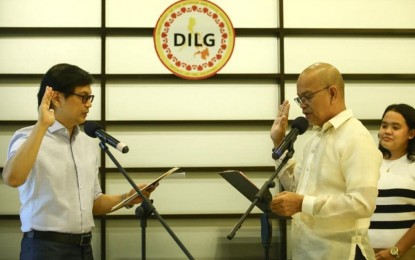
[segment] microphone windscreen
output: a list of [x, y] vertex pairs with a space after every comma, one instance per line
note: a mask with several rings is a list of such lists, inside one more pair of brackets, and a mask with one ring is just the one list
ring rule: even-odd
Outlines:
[[103, 128], [96, 122], [90, 121], [86, 121], [84, 124], [84, 130], [87, 135], [91, 137], [96, 138], [96, 131]]
[[299, 129], [299, 133], [300, 135], [304, 133], [308, 128], [309, 124], [307, 119], [304, 117], [297, 117], [293, 122], [291, 128], [295, 128]]

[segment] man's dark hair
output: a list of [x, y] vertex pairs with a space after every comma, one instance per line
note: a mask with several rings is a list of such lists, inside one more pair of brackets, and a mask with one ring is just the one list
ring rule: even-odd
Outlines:
[[50, 68], [43, 77], [40, 86], [37, 96], [38, 100], [38, 106], [40, 106], [41, 102], [47, 86], [51, 86], [54, 91], [58, 91], [62, 93], [67, 97], [69, 94], [74, 92], [75, 87], [82, 86], [90, 85], [93, 81], [93, 77], [89, 73], [82, 69], [77, 66], [69, 64], [62, 63], [61, 64], [57, 64]]
[[[383, 119], [386, 113], [390, 111], [393, 111], [402, 115], [403, 119], [404, 118], [409, 130], [411, 130], [415, 129], [415, 110], [412, 106], [405, 104], [392, 104], [387, 107], [384, 112], [382, 116], [382, 120]], [[407, 158], [412, 161], [415, 161], [415, 138], [413, 138], [409, 140], [408, 139]], [[379, 144], [379, 148], [383, 155], [387, 157], [388, 158], [391, 156], [390, 151], [385, 148]]]

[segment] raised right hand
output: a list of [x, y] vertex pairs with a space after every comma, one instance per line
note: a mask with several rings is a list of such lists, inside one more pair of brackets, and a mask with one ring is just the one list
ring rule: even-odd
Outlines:
[[2, 176], [5, 183], [12, 187], [18, 187], [24, 184], [35, 163], [43, 138], [48, 127], [54, 123], [55, 119], [54, 110], [49, 108], [54, 93], [51, 87], [46, 87], [45, 92], [38, 110], [38, 121], [30, 134], [13, 156], [7, 161], [4, 167]]
[[285, 135], [288, 124], [288, 118], [290, 106], [289, 102], [286, 100], [279, 106], [278, 110], [276, 119], [275, 119], [271, 129], [270, 136], [274, 144], [274, 148], [278, 146], [282, 141]]
[[46, 127], [50, 126], [54, 123], [55, 119], [54, 109], [51, 109], [50, 106], [51, 102], [54, 92], [51, 87], [47, 86], [45, 90], [45, 92], [40, 105], [38, 109], [38, 122], [42, 125]]

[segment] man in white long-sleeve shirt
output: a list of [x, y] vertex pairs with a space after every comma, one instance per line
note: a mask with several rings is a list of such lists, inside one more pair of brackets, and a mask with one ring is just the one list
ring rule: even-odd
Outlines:
[[[368, 230], [370, 218], [374, 211], [379, 177], [379, 172], [382, 156], [368, 130], [353, 116], [352, 111], [345, 107], [344, 83], [340, 72], [332, 65], [325, 63], [316, 63], [305, 69], [300, 75], [297, 82], [297, 91], [298, 97], [294, 100], [301, 108], [303, 113], [310, 124], [314, 126], [315, 132], [307, 142], [303, 151], [302, 161], [297, 163], [291, 158], [281, 171], [278, 176], [285, 190], [274, 197], [271, 203], [271, 210], [277, 214], [285, 216], [292, 216], [292, 252], [293, 260], [374, 259], [374, 255], [368, 240]], [[288, 123], [288, 117], [290, 105], [288, 101], [284, 101], [279, 108], [277, 117], [271, 129], [271, 138], [276, 148], [282, 142]], [[278, 167], [284, 156], [275, 162]]]

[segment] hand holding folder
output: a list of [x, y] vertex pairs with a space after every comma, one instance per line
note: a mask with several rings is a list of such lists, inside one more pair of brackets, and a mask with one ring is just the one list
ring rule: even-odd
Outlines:
[[[156, 187], [161, 180], [166, 177], [170, 175], [179, 169], [178, 167], [174, 167], [154, 180], [149, 183], [140, 189], [142, 192], [146, 190], [147, 189]], [[132, 200], [133, 200], [139, 196], [139, 194], [137, 193], [135, 193], [126, 198], [118, 204], [114, 206], [111, 210], [111, 212], [115, 211], [123, 207], [128, 207]]]

